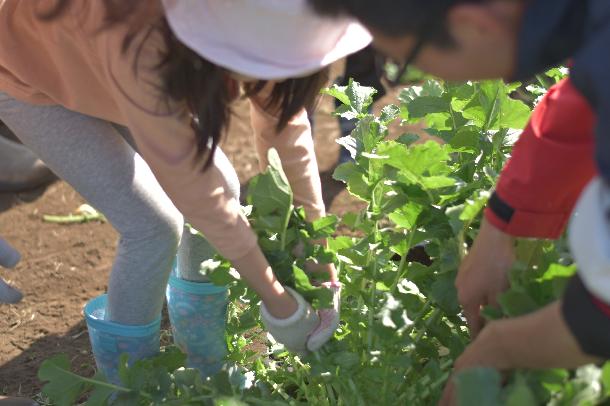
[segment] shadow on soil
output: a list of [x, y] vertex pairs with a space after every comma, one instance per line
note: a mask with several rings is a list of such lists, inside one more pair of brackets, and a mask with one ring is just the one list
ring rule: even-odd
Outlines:
[[[29, 346], [25, 346], [19, 342], [10, 343], [22, 350], [20, 354], [0, 366], [0, 395], [32, 397], [40, 392], [42, 384], [37, 378], [37, 372], [42, 362], [58, 354], [67, 354], [71, 362], [73, 371], [84, 376], [92, 376], [95, 368], [85, 322], [83, 320], [73, 326], [62, 336], [51, 334], [43, 335]], [[0, 214], [23, 202], [33, 202], [45, 193], [46, 187], [41, 188], [25, 193], [0, 193]], [[344, 189], [344, 185], [332, 178], [332, 170], [320, 173], [324, 193], [323, 198], [326, 206], [330, 207], [335, 199]], [[241, 196], [246, 197], [248, 183], [241, 186]], [[164, 322], [162, 328], [167, 330], [169, 327], [165, 313]]]
[[[41, 391], [43, 383], [37, 379], [37, 372], [44, 361], [56, 355], [63, 354], [67, 355], [72, 367], [71, 371], [79, 375], [89, 377], [93, 376], [95, 372], [95, 362], [93, 358], [86, 324], [84, 319], [75, 325], [63, 336], [49, 334], [40, 338], [27, 347], [19, 347], [22, 351], [18, 356], [0, 366], [0, 395], [6, 395], [33, 398]], [[169, 332], [171, 328], [165, 306], [162, 313], [161, 334], [161, 346], [172, 345], [172, 340]]]
[[13, 396], [25, 396], [30, 397], [39, 392], [42, 385], [35, 376], [42, 362], [47, 359], [62, 353], [67, 354], [72, 364], [74, 371], [82, 375], [91, 376], [94, 372], [94, 367], [90, 352], [90, 344], [84, 320], [73, 326], [64, 336], [46, 335], [37, 340], [27, 347], [18, 346], [22, 351], [18, 356], [0, 366], [0, 394], [9, 394]]
[[7, 211], [21, 203], [29, 203], [34, 201], [41, 197], [45, 192], [47, 188], [51, 186], [53, 182], [48, 184], [32, 190], [31, 191], [16, 193], [0, 193], [0, 213]]

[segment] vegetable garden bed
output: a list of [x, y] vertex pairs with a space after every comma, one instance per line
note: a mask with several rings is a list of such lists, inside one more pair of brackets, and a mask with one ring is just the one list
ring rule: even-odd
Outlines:
[[[271, 152], [269, 169], [250, 184], [248, 201], [251, 221], [266, 255], [280, 279], [303, 293], [317, 307], [326, 307], [329, 297], [323, 289], [311, 285], [303, 269], [306, 261], [335, 262], [343, 284], [341, 325], [333, 340], [319, 352], [300, 357], [291, 355], [270, 341], [265, 354], [249, 350], [253, 340], [266, 341], [264, 337], [243, 335], [259, 324], [255, 296], [235, 276], [226, 260], [210, 261], [204, 267], [215, 283], [230, 284], [232, 301], [253, 306], [234, 305], [230, 312], [227, 340], [229, 351], [227, 370], [204, 382], [195, 371], [184, 369], [184, 355], [170, 346], [158, 357], [124, 369], [124, 385], [112, 386], [99, 377], [87, 380], [69, 372], [69, 359], [59, 356], [44, 362], [39, 378], [49, 381], [44, 391], [59, 404], [71, 404], [84, 393], [90, 391], [89, 405], [103, 404], [111, 392], [119, 393], [114, 404], [214, 405], [277, 404], [352, 405], [432, 405], [437, 403], [454, 361], [469, 342], [469, 334], [460, 310], [454, 285], [457, 269], [478, 229], [481, 212], [516, 139], [529, 116], [532, 106], [510, 97], [520, 86], [495, 82], [453, 84], [428, 80], [401, 93], [400, 106], [386, 106], [378, 117], [367, 113], [373, 90], [351, 83], [347, 88], [331, 87], [326, 92], [344, 103], [337, 113], [360, 122], [350, 137], [339, 140], [352, 154], [354, 161], [337, 167], [334, 178], [345, 183], [350, 193], [364, 202], [365, 209], [306, 223], [302, 209], [296, 208], [278, 158]], [[610, 364], [584, 367], [576, 370], [517, 371], [503, 378], [493, 370], [476, 369], [457, 376], [460, 405], [597, 404], [607, 400], [610, 393]], [[518, 261], [511, 273], [511, 289], [500, 297], [500, 309], [484, 309], [486, 319], [526, 314], [558, 298], [575, 268], [563, 240], [554, 242], [519, 240]], [[388, 126], [397, 119], [409, 122], [426, 121], [430, 132], [445, 143], [430, 142], [414, 145], [417, 137], [407, 133], [394, 140], [386, 140]], [[414, 247], [425, 251], [426, 264], [409, 259]], [[544, 91], [540, 86], [528, 87], [528, 95], [536, 96]], [[336, 234], [337, 225], [350, 230], [349, 236]], [[312, 242], [324, 238], [328, 240], [327, 249]], [[542, 82], [550, 81], [560, 72], [554, 69]]]

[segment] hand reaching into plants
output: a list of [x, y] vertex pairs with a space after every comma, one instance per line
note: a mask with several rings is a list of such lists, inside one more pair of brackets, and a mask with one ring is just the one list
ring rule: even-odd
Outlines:
[[[454, 363], [454, 374], [469, 369], [479, 367], [486, 367], [504, 371], [523, 368], [534, 369], [561, 368], [574, 368], [586, 364], [598, 362], [599, 360], [582, 352], [578, 343], [568, 328], [561, 313], [561, 302], [557, 301], [537, 311], [524, 316], [495, 321], [486, 326], [477, 337]], [[453, 383], [454, 379], [450, 378], [439, 405], [445, 406], [458, 404]]]
[[[326, 287], [332, 292], [332, 308], [316, 311], [306, 300], [303, 296], [290, 287], [282, 286], [267, 263], [261, 251], [257, 247], [243, 258], [232, 262], [246, 282], [258, 293], [262, 300], [261, 315], [266, 328], [276, 340], [285, 345], [288, 350], [299, 353], [316, 350], [329, 340], [338, 326], [339, 286], [337, 282]], [[260, 268], [267, 268], [262, 274], [252, 271]], [[303, 278], [307, 279], [305, 273], [301, 271]], [[324, 313], [322, 318], [322, 310], [329, 310]], [[322, 286], [314, 289], [323, 289]]]
[[[176, 359], [176, 349], [128, 370], [139, 387], [128, 394], [142, 393], [140, 398], [150, 404], [150, 392], [178, 405], [227, 397], [244, 403], [369, 404], [428, 405], [438, 403], [450, 369], [455, 366], [455, 385], [447, 386], [442, 405], [459, 401], [464, 405], [604, 404], [610, 397], [606, 384], [610, 362], [603, 367], [589, 365], [572, 372], [565, 369], [520, 369], [526, 367], [574, 366], [593, 361], [581, 352], [562, 318], [558, 303], [547, 305], [563, 296], [563, 289], [577, 270], [570, 263], [564, 242], [520, 241], [514, 251], [509, 237], [485, 224], [462, 268], [460, 278], [462, 297], [473, 291], [476, 317], [481, 304], [494, 301], [486, 296], [495, 279], [504, 280], [514, 253], [524, 266], [511, 269], [511, 288], [499, 300], [501, 309], [489, 316], [514, 318], [488, 322], [470, 345], [453, 286], [464, 235], [472, 235], [478, 224], [477, 219], [494, 181], [490, 175], [500, 171], [509, 153], [507, 128], [522, 128], [530, 109], [509, 97], [512, 87], [501, 82], [453, 84], [428, 81], [401, 94], [401, 107], [387, 106], [377, 118], [367, 113], [371, 91], [352, 83], [348, 87], [329, 90], [343, 101], [342, 114], [360, 119], [359, 130], [343, 143], [355, 151], [356, 161], [338, 168], [334, 177], [345, 182], [351, 194], [368, 203], [359, 213], [347, 213], [340, 222], [331, 216], [308, 223], [302, 209], [296, 208], [277, 160], [270, 160], [273, 168], [250, 183], [251, 222], [267, 260], [257, 249], [258, 265], [249, 254], [232, 265], [243, 275], [237, 282], [225, 260], [208, 276], [218, 284], [232, 284], [231, 294], [250, 303], [262, 298], [268, 311], [279, 320], [290, 318], [299, 306], [285, 285], [298, 292], [320, 315], [320, 326], [324, 325], [323, 313], [337, 296], [309, 279], [322, 279], [309, 272], [308, 264], [338, 263], [342, 272], [344, 305], [340, 340], [325, 347], [324, 356], [301, 359], [289, 356], [261, 365], [248, 349], [251, 338], [243, 335], [257, 323], [256, 309], [239, 306], [229, 321], [230, 358], [241, 363], [253, 378], [250, 389], [229, 386], [229, 370], [218, 380], [210, 380], [199, 386]], [[83, 393], [65, 390], [68, 381], [81, 384], [82, 392], [90, 390], [92, 379], [69, 374], [69, 357], [47, 360], [38, 375], [49, 382], [44, 391], [59, 399], [67, 395], [73, 405]], [[448, 143], [409, 146], [414, 140], [407, 134], [394, 141], [384, 141], [385, 127], [397, 113], [406, 121], [425, 119]], [[303, 313], [305, 321], [291, 327], [269, 325], [269, 329], [282, 341], [293, 338], [300, 348], [311, 348], [320, 330], [300, 329], [302, 323], [313, 325], [314, 313]], [[406, 253], [421, 240], [427, 241], [426, 252], [431, 254], [427, 266], [410, 260]], [[142, 390], [140, 382], [156, 376], [182, 383], [159, 390], [158, 379], [150, 379]], [[354, 237], [335, 234], [337, 224], [357, 232]], [[478, 190], [472, 194], [462, 193], [465, 182]], [[328, 252], [314, 242], [328, 238]], [[302, 255], [292, 249], [302, 241]], [[502, 375], [492, 368], [516, 371]], [[494, 265], [502, 255], [503, 267]]]
[[[337, 271], [332, 262], [334, 258], [326, 249], [326, 238], [332, 235], [337, 219], [334, 215], [307, 222], [304, 209], [294, 207], [294, 197], [287, 178], [283, 171], [277, 151], [270, 149], [268, 155], [269, 166], [266, 171], [253, 179], [249, 186], [247, 200], [253, 207], [249, 217], [273, 274], [284, 287], [291, 295], [297, 301], [298, 309], [294, 312], [294, 306], [289, 308], [276, 300], [276, 295], [264, 295], [265, 286], [259, 286], [260, 278], [246, 278], [249, 285], [256, 290], [263, 302], [261, 311], [266, 328], [279, 341], [286, 345], [288, 349], [295, 352], [316, 351], [330, 339], [339, 325], [340, 284], [338, 280]], [[242, 269], [252, 268], [252, 261], [245, 261], [242, 267], [234, 262], [243, 277]]]
[[279, 342], [283, 344], [290, 352], [303, 353], [308, 350], [308, 340], [311, 332], [319, 326], [320, 322], [320, 318], [318, 314], [303, 297], [291, 288], [286, 287], [286, 289], [297, 302], [297, 310], [290, 317], [281, 319], [273, 316], [269, 311], [264, 302], [261, 305], [261, 318], [266, 328], [273, 337]]
[[264, 302], [261, 305], [261, 318], [268, 331], [277, 341], [282, 343], [290, 351], [297, 353], [304, 353], [308, 351], [317, 351], [332, 337], [339, 324], [339, 313], [340, 291], [341, 285], [337, 282], [327, 282], [322, 285], [333, 292], [333, 308], [315, 310], [301, 295], [289, 287], [285, 288], [297, 302], [297, 309], [290, 317], [282, 319], [272, 316]]
[[339, 325], [340, 317], [340, 311], [341, 285], [338, 281], [324, 282], [322, 286], [328, 289], [333, 293], [332, 304], [331, 308], [317, 310], [320, 320], [318, 327], [310, 334], [307, 344], [308, 349], [311, 351], [315, 351], [319, 349], [327, 342], [331, 339]]
[[[16, 266], [20, 259], [20, 254], [5, 241], [4, 239], [0, 238], [0, 266], [8, 268], [12, 268]], [[20, 291], [10, 286], [0, 278], [0, 303], [9, 303], [11, 304], [18, 303], [23, 297]]]
[[[312, 276], [319, 275], [321, 276], [323, 280], [327, 280], [331, 282], [338, 282], [339, 280], [337, 270], [333, 263], [319, 263], [312, 261], [307, 261], [305, 264], [305, 271]], [[296, 257], [303, 257], [305, 252], [305, 247], [303, 242], [301, 240], [292, 250], [292, 254]], [[312, 243], [322, 246], [327, 247], [327, 241], [325, 238], [312, 241]]]
[[468, 322], [472, 337], [476, 336], [483, 326], [483, 320], [480, 314], [481, 307], [488, 305], [497, 305], [497, 296], [502, 293], [509, 287], [508, 272], [515, 260], [514, 245], [513, 237], [496, 228], [484, 219], [479, 232], [468, 254], [461, 263], [456, 281], [459, 302], [463, 307], [464, 314]]
[[[332, 292], [332, 306], [328, 308], [319, 309], [318, 314], [320, 318], [320, 322], [317, 328], [312, 332], [308, 341], [308, 350], [315, 351], [322, 347], [333, 335], [339, 325], [340, 319], [340, 308], [341, 286], [336, 268], [333, 264], [317, 264], [312, 262], [308, 262], [305, 267], [308, 274], [321, 274], [325, 278], [327, 274], [328, 281], [318, 285], [329, 290]], [[323, 245], [327, 244], [324, 241]]]

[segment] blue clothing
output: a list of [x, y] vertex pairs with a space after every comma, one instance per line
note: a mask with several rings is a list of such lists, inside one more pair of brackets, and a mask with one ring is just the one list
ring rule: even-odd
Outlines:
[[610, 185], [610, 0], [533, 0], [527, 4], [523, 18], [518, 47], [518, 58], [515, 75], [515, 79], [520, 80], [527, 78], [546, 69], [571, 60], [571, 79], [576, 88], [583, 94], [597, 114], [596, 139], [596, 150], [595, 157], [601, 177]]
[[[518, 55], [514, 79], [521, 80], [559, 64], [571, 61], [571, 81], [588, 101], [596, 115], [595, 138], [595, 159], [601, 178], [610, 186], [610, 0], [533, 0], [526, 3], [518, 43]], [[567, 324], [584, 352], [599, 357], [610, 358], [610, 304], [604, 303], [594, 297], [578, 275], [570, 283], [563, 300], [562, 313]], [[606, 208], [606, 215], [610, 217], [610, 208]]]

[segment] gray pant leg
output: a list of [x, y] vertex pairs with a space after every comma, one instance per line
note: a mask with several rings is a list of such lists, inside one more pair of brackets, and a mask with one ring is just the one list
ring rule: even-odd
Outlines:
[[[199, 273], [201, 263], [206, 260], [213, 258], [216, 252], [206, 239], [196, 234], [191, 234], [190, 229], [185, 227], [178, 251], [177, 264], [177, 276], [182, 279], [197, 282], [206, 282], [207, 278]], [[214, 164], [226, 178], [226, 181], [231, 193], [239, 200], [240, 194], [240, 185], [239, 180], [234, 168], [224, 153], [219, 149], [217, 149], [214, 158]]]
[[59, 176], [69, 183], [91, 204], [105, 215], [121, 236], [108, 286], [108, 299], [107, 319], [121, 324], [138, 325], [149, 323], [159, 316], [163, 304], [165, 287], [183, 228], [183, 218], [159, 185], [147, 164], [127, 143], [110, 123], [70, 111], [60, 106], [36, 106], [18, 101], [0, 92], [0, 119]]
[[[177, 260], [177, 276], [182, 279], [195, 282], [208, 282], [208, 278], [199, 273], [201, 263], [206, 260], [213, 258], [216, 254], [215, 250], [207, 240], [200, 235], [192, 233], [190, 227], [185, 225], [178, 251]], [[215, 151], [214, 164], [226, 178], [226, 181], [232, 195], [238, 200], [240, 196], [240, 183], [236, 171], [229, 160], [220, 148]], [[127, 142], [135, 149], [136, 147], [131, 134], [128, 128], [115, 124], [114, 126]]]

